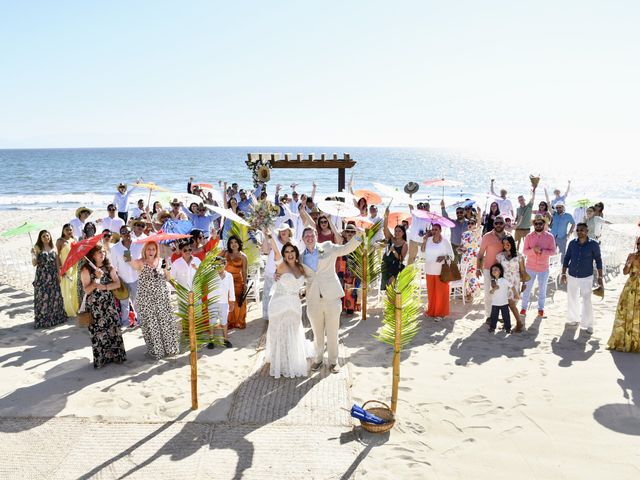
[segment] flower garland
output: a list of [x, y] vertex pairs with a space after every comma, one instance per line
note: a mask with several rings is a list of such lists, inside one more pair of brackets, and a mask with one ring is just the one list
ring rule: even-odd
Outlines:
[[253, 182], [256, 189], [259, 183], [267, 183], [270, 179], [270, 174], [272, 166], [271, 161], [267, 159], [260, 159], [253, 156], [244, 162], [252, 173]]

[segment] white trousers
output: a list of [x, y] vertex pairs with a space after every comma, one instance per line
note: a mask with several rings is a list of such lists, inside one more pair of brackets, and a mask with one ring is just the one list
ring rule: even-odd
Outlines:
[[491, 279], [490, 270], [486, 269], [483, 269], [483, 282], [484, 300], [485, 318], [490, 318], [492, 311], [492, 295], [490, 291], [491, 289]]
[[570, 322], [580, 322], [580, 327], [585, 329], [589, 328], [593, 328], [593, 315], [591, 298], [592, 294], [593, 276], [583, 278], [579, 278], [567, 275], [567, 317]]
[[341, 299], [322, 299], [314, 300], [307, 299], [307, 314], [313, 331], [316, 355], [315, 361], [319, 362], [323, 361], [325, 341], [325, 334], [327, 347], [329, 364], [333, 365], [338, 363], [338, 336], [340, 317], [342, 307], [342, 303]]

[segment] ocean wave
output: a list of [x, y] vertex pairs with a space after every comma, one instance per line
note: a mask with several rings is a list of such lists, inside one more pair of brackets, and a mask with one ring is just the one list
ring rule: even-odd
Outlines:
[[70, 208], [76, 206], [87, 206], [103, 208], [114, 200], [112, 195], [88, 192], [84, 193], [68, 193], [46, 194], [34, 194], [0, 195], [0, 208], [5, 209], [19, 210], [24, 209], [61, 208]]

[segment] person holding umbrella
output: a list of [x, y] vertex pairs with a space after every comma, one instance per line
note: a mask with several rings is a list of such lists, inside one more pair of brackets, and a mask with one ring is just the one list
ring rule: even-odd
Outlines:
[[165, 262], [161, 265], [158, 243], [150, 238], [139, 241], [144, 244], [140, 260], [131, 260], [132, 267], [139, 272], [136, 304], [144, 340], [147, 346], [149, 355], [157, 359], [175, 355], [179, 353], [179, 335], [171, 304], [167, 282], [170, 278], [170, 268]]
[[39, 232], [35, 246], [31, 249], [32, 263], [36, 268], [35, 278], [33, 283], [34, 291], [34, 328], [41, 328], [54, 326], [66, 322], [68, 318], [64, 308], [64, 303], [59, 283], [60, 279], [58, 273], [60, 265], [58, 256], [53, 244], [51, 235], [46, 229]]
[[103, 246], [99, 242], [87, 254], [87, 260], [81, 269], [81, 278], [86, 298], [86, 308], [91, 313], [92, 321], [88, 328], [91, 339], [93, 355], [93, 365], [96, 370], [111, 362], [122, 363], [127, 359], [119, 323], [120, 320], [114, 297], [112, 292], [120, 287], [120, 280], [114, 268], [110, 263]]

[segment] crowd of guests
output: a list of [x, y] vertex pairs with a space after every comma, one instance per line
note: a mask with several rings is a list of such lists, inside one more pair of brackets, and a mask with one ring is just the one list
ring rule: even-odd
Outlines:
[[[167, 281], [171, 278], [190, 289], [193, 276], [204, 256], [220, 243], [223, 251], [220, 261], [224, 263], [216, 303], [211, 305], [211, 336], [220, 328], [226, 347], [232, 347], [227, 330], [246, 327], [249, 259], [244, 251], [247, 241], [263, 255], [262, 316], [268, 320], [270, 294], [277, 279], [276, 257], [284, 245], [301, 245], [304, 229], [315, 229], [318, 243], [347, 244], [357, 232], [356, 225], [380, 226], [375, 238], [382, 273], [379, 288], [385, 289], [407, 265], [422, 261], [427, 291], [426, 317], [438, 321], [450, 315], [450, 283], [442, 279], [443, 264], [458, 264], [465, 300], [471, 302], [483, 289], [485, 317], [490, 333], [496, 330], [500, 315], [506, 332], [516, 331], [522, 331], [534, 284], [538, 284], [537, 315], [543, 318], [551, 257], [559, 254], [562, 267], [561, 281], [567, 285], [568, 323], [591, 333], [593, 329], [591, 299], [594, 276], [600, 286], [603, 280], [600, 244], [604, 220], [602, 203], [577, 208], [572, 215], [566, 211], [570, 182], [564, 194], [557, 190], [534, 210], [537, 185], [513, 204], [504, 188], [495, 196], [493, 180], [489, 186], [494, 198], [485, 213], [472, 199], [459, 202], [451, 213], [442, 200], [440, 214], [431, 214], [429, 202], [417, 202], [406, 216], [394, 214], [387, 207], [380, 218], [377, 205], [367, 203], [367, 197], [352, 197], [361, 216], [348, 220], [320, 211], [315, 201], [316, 185], [308, 196], [297, 191], [294, 183], [290, 195], [277, 185], [271, 198], [264, 183], [248, 191], [235, 184], [219, 183], [220, 193], [211, 187], [195, 184], [191, 178], [186, 191], [201, 201], [192, 201], [187, 208], [177, 197], [166, 208], [158, 201], [146, 206], [144, 199], [137, 200], [135, 208], [128, 209], [135, 187], [119, 184], [112, 203], [107, 206], [107, 216], [91, 222], [92, 209], [80, 206], [55, 243], [49, 231], [41, 231], [32, 253], [35, 267], [35, 327], [51, 327], [75, 316], [79, 310], [89, 311], [93, 319], [90, 328], [95, 367], [126, 360], [121, 328], [140, 326], [150, 356], [158, 359], [179, 353], [178, 331]], [[208, 207], [223, 207], [246, 219], [255, 205], [265, 199], [273, 203], [279, 212], [271, 229], [250, 228], [245, 239], [233, 233], [233, 222]], [[640, 311], [639, 303], [621, 299], [611, 349], [639, 350], [638, 318]], [[361, 309], [362, 288], [347, 254], [338, 258], [335, 267], [345, 293], [341, 309], [348, 315]], [[83, 260], [59, 277], [59, 271], [76, 241], [93, 238], [100, 230], [102, 238]], [[635, 295], [640, 259], [637, 253], [629, 255], [624, 272], [632, 277], [622, 296]], [[167, 245], [153, 241], [154, 232], [177, 230], [191, 235], [189, 239]], [[635, 321], [631, 335], [625, 329], [630, 315]], [[412, 197], [418, 186], [410, 183], [404, 189]], [[116, 298], [123, 288], [127, 293]]]

